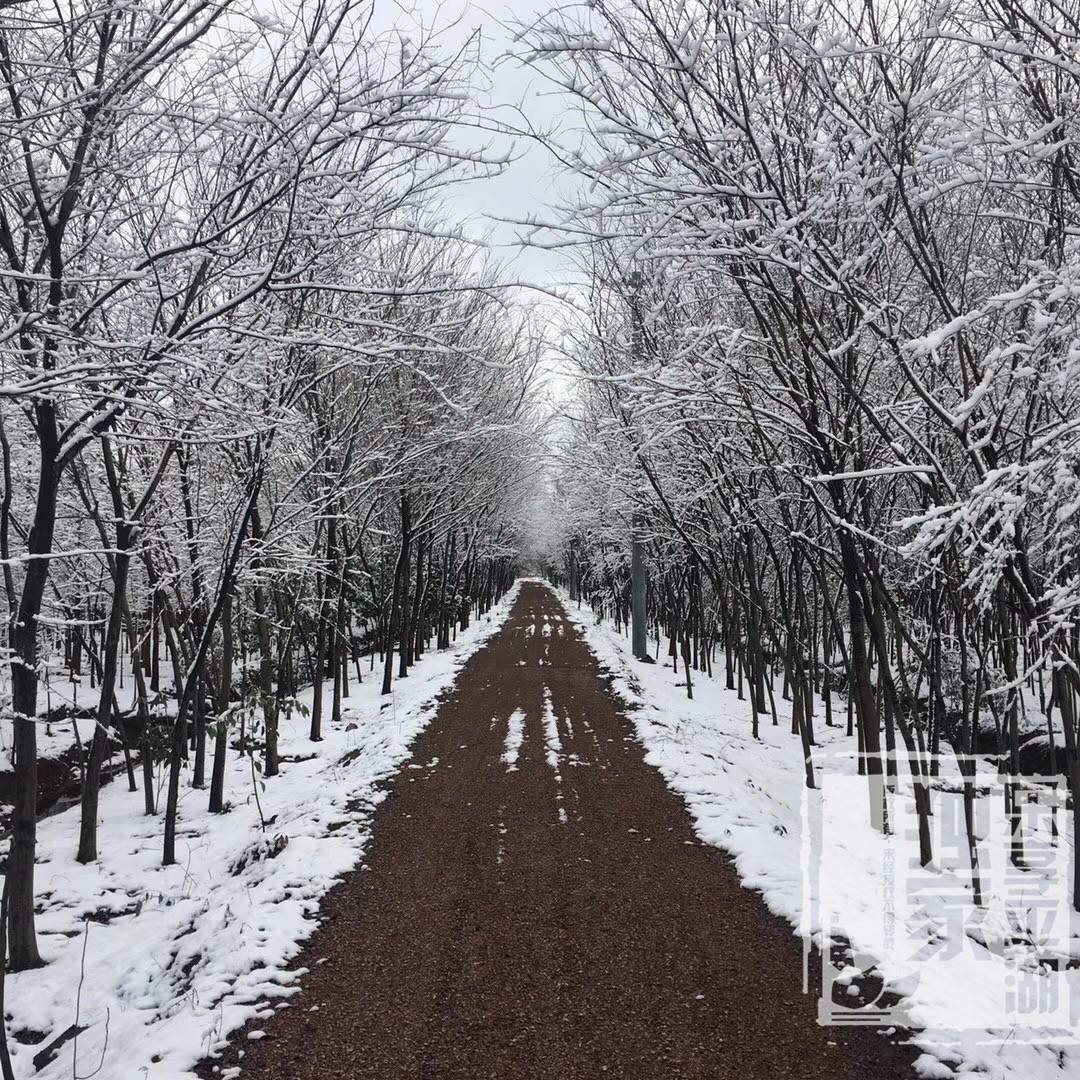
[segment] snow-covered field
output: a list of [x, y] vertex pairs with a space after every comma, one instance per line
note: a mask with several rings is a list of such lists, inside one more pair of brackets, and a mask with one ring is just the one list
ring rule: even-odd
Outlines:
[[[695, 672], [694, 701], [687, 700], [683, 672], [633, 661], [629, 640], [561, 593], [561, 599], [596, 655], [614, 676], [614, 689], [626, 700], [649, 761], [685, 799], [702, 839], [730, 852], [745, 886], [759, 890], [770, 909], [789, 920], [805, 942], [821, 943], [824, 911], [841, 913], [839, 922], [829, 919], [833, 939], [850, 941], [862, 971], [873, 962], [887, 985], [904, 994], [903, 1013], [918, 1033], [920, 1073], [933, 1078], [967, 1074], [1047, 1080], [1080, 1071], [1080, 1050], [1074, 1045], [1078, 1019], [1069, 1002], [1080, 1004], [1080, 970], [1054, 975], [1038, 966], [1055, 948], [1037, 927], [1040, 903], [1058, 896], [1057, 951], [1077, 956], [1076, 924], [1061, 918], [1062, 889], [1046, 887], [1051, 871], [1068, 876], [1072, 855], [1067, 818], [1059, 813], [1061, 837], [1051, 848], [1044, 819], [1026, 821], [1032, 863], [1036, 849], [1054, 852], [1054, 865], [1028, 871], [1021, 884], [1031, 895], [1003, 906], [1008, 876], [1004, 815], [994, 814], [982, 831], [981, 855], [993, 898], [978, 918], [972, 905], [967, 850], [954, 844], [960, 803], [955, 769], [945, 764], [934, 794], [935, 861], [926, 871], [919, 871], [905, 761], [900, 761], [901, 787], [890, 803], [897, 834], [886, 840], [869, 830], [865, 781], [855, 775], [854, 748], [839, 728], [825, 728], [817, 702], [815, 760], [820, 790], [808, 793], [802, 783], [803, 765], [799, 739], [790, 733], [790, 705], [777, 697], [778, 727], [762, 716], [760, 741], [751, 738], [749, 704], [719, 682]], [[914, 895], [907, 909], [894, 913], [901, 932], [892, 940], [882, 929], [882, 897], [904, 891], [884, 888], [883, 877], [904, 873]], [[1040, 998], [1028, 1007], [1043, 1023], [1029, 1026], [1011, 1020], [1033, 986]], [[996, 771], [984, 762], [978, 775], [981, 787], [997, 785]], [[825, 827], [810, 844], [814, 817]], [[993, 793], [978, 800], [985, 809], [996, 805]], [[1018, 910], [1031, 924], [1016, 926]]]
[[[337, 731], [324, 721], [325, 740], [313, 744], [307, 737], [307, 720], [297, 712], [281, 721], [282, 774], [255, 788], [249, 760], [231, 753], [225, 787], [232, 810], [221, 816], [206, 812], [207, 792], [182, 789], [177, 845], [179, 865], [161, 867], [161, 819], [142, 816], [142, 797], [119, 780], [101, 789], [99, 862], [81, 867], [75, 860], [79, 822], [77, 806], [39, 824], [38, 926], [45, 967], [9, 977], [6, 989], [15, 1077], [171, 1080], [191, 1076], [193, 1066], [247, 1020], [287, 1005], [298, 973], [285, 968], [315, 927], [320, 899], [335, 881], [362, 861], [373, 809], [383, 796], [374, 789], [408, 757], [410, 743], [435, 713], [434, 697], [452, 684], [461, 665], [501, 625], [517, 592], [514, 588], [487, 617], [476, 620], [447, 653], [429, 652], [404, 681], [395, 681], [392, 698], [381, 699], [376, 677], [354, 686]], [[55, 1060], [37, 1072], [32, 1059], [72, 1024], [86, 1029], [62, 1045]], [[20, 1042], [20, 1033], [33, 1033], [37, 1043]]]

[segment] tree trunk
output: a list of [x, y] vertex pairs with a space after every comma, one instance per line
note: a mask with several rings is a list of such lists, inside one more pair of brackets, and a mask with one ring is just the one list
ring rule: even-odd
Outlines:
[[[252, 561], [252, 568], [256, 576], [253, 592], [257, 626], [257, 637], [259, 649], [259, 676], [260, 704], [263, 715], [264, 735], [264, 776], [273, 777], [279, 773], [277, 718], [277, 701], [274, 691], [274, 665], [272, 651], [269, 605], [265, 585], [258, 575], [263, 568], [263, 559], [258, 554]], [[252, 511], [250, 520], [252, 540], [258, 545], [263, 537], [260, 518], [257, 509]]]
[[848, 599], [850, 652], [850, 680], [849, 693], [854, 701], [856, 716], [861, 733], [861, 746], [868, 782], [870, 820], [874, 830], [885, 831], [884, 799], [885, 795], [880, 742], [880, 726], [869, 666], [866, 643], [866, 626], [859, 560], [850, 535], [844, 530], [840, 530], [838, 539], [841, 552], [842, 567]]
[[426, 579], [424, 573], [424, 567], [426, 540], [426, 534], [421, 533], [417, 536], [416, 549], [416, 584], [413, 596], [411, 616], [405, 649], [409, 664], [415, 664], [418, 654], [417, 639], [420, 631], [421, 615], [421, 607], [426, 586]]
[[400, 624], [398, 638], [399, 666], [398, 677], [405, 678], [408, 674], [410, 655], [409, 645], [411, 626], [410, 614], [411, 550], [411, 535], [406, 526], [407, 517], [406, 508], [407, 504], [403, 499], [402, 508], [402, 576], [401, 581]]
[[222, 604], [222, 653], [220, 679], [216, 703], [217, 721], [215, 731], [213, 760], [208, 808], [211, 813], [222, 813], [224, 809], [224, 779], [228, 748], [228, 729], [227, 716], [231, 703], [234, 654], [232, 623], [232, 588], [225, 593]]
[[409, 517], [408, 497], [402, 492], [400, 503], [400, 509], [402, 525], [402, 537], [395, 569], [392, 592], [391, 606], [387, 629], [383, 679], [381, 692], [384, 696], [391, 692], [393, 676], [394, 646], [400, 620], [400, 611], [403, 604], [402, 578], [408, 574], [408, 548], [407, 544]]
[[52, 403], [45, 401], [36, 406], [40, 452], [39, 478], [34, 517], [27, 543], [29, 558], [17, 613], [9, 632], [13, 658], [11, 669], [13, 722], [14, 776], [13, 823], [5, 879], [8, 890], [8, 941], [10, 970], [16, 972], [41, 965], [36, 939], [34, 908], [34, 870], [36, 842], [37, 756], [36, 734], [38, 621], [47, 578], [55, 528], [58, 484], [56, 424]]
[[104, 640], [100, 696], [94, 733], [91, 743], [82, 789], [80, 837], [76, 861], [84, 864], [97, 860], [97, 816], [99, 801], [100, 779], [108, 737], [107, 732], [112, 714], [123, 618], [123, 611], [130, 560], [131, 529], [128, 525], [117, 520], [117, 551], [114, 557], [114, 580], [109, 619]]
[[3, 1021], [6, 1016], [5, 988], [5, 976], [7, 964], [7, 927], [8, 905], [8, 879], [5, 877], [0, 897], [0, 1080], [14, 1080], [14, 1073], [8, 1045], [6, 1025]]

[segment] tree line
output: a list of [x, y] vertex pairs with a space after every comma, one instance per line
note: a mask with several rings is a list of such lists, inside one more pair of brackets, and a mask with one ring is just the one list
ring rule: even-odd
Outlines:
[[[931, 860], [932, 785], [945, 748], [960, 754], [975, 901], [982, 899], [975, 830], [975, 753], [995, 754], [1010, 776], [1037, 770], [1066, 776], [1073, 836], [1080, 834], [1080, 625], [1077, 246], [1080, 186], [1074, 129], [1080, 85], [1080, 13], [1056, 0], [807, 0], [721, 4], [712, 0], [602, 0], [542, 17], [527, 34], [534, 67], [580, 105], [574, 138], [554, 142], [583, 180], [581, 198], [543, 224], [544, 242], [574, 249], [586, 285], [565, 349], [581, 390], [569, 408], [555, 496], [566, 520], [554, 571], [578, 594], [625, 622], [629, 617], [629, 540], [636, 530], [648, 545], [649, 610], [692, 694], [694, 670], [720, 667], [728, 685], [745, 693], [753, 733], [783, 695], [804, 750], [805, 784], [815, 785], [815, 724], [847, 725], [867, 779], [869, 820], [884, 830], [899, 767], [911, 772], [923, 864]], [[1021, 780], [1006, 785], [1013, 863], [1024, 865]], [[1080, 910], [1080, 861], [1072, 893]]]
[[444, 648], [510, 585], [522, 503], [535, 479], [536, 421], [530, 403], [539, 346], [527, 312], [508, 303], [490, 259], [443, 224], [442, 197], [448, 187], [497, 173], [504, 163], [460, 134], [489, 126], [467, 99], [477, 63], [476, 40], [452, 48], [423, 27], [411, 36], [377, 31], [372, 4], [342, 0], [288, 6], [167, 0], [137, 4], [9, 5], [0, 21], [0, 547], [10, 675], [2, 716], [13, 732], [15, 803], [4, 881], [8, 957], [12, 971], [39, 964], [33, 907], [39, 729], [81, 716], [95, 722], [81, 754], [81, 862], [97, 859], [98, 794], [108, 755], [120, 751], [147, 813], [162, 815], [162, 862], [174, 862], [180, 787], [204, 788], [211, 811], [228, 812], [224, 780], [227, 754], [247, 754], [268, 783], [280, 768], [278, 724], [311, 686], [310, 739], [338, 721], [351, 684], [375, 677], [386, 694], [430, 648]]

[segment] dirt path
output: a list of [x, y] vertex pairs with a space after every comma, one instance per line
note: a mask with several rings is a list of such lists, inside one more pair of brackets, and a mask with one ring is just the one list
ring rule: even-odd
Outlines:
[[312, 968], [292, 1006], [259, 1026], [268, 1036], [259, 1042], [237, 1039], [244, 1079], [591, 1080], [602, 1077], [642, 1080], [909, 1077], [911, 1055], [871, 1030], [817, 1028], [811, 1001], [800, 993], [800, 948], [790, 931], [744, 888], [722, 853], [696, 842], [686, 810], [650, 766], [597, 663], [548, 589], [526, 583], [503, 630], [468, 663], [378, 812], [367, 864], [328, 894], [324, 920], [299, 962]]

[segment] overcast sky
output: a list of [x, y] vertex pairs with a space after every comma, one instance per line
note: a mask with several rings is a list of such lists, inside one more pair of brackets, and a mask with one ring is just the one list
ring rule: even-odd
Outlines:
[[[552, 91], [542, 78], [506, 54], [514, 49], [513, 30], [521, 23], [527, 23], [555, 6], [555, 0], [390, 0], [378, 0], [377, 16], [381, 29], [399, 28], [407, 32], [419, 17], [427, 24], [445, 28], [441, 38], [446, 47], [461, 45], [478, 29], [487, 68], [487, 84], [477, 88], [477, 99], [486, 114], [507, 124], [523, 126], [522, 113], [535, 128], [548, 129], [565, 114], [567, 102]], [[500, 257], [510, 264], [507, 274], [542, 285], [564, 284], [568, 269], [561, 254], [523, 247], [516, 241], [524, 230], [506, 223], [506, 219], [550, 216], [550, 206], [569, 182], [548, 152], [529, 140], [492, 136], [500, 149], [514, 145], [515, 159], [500, 177], [459, 186], [449, 197], [451, 211], [470, 237], [487, 237]], [[474, 144], [479, 136], [474, 132], [462, 132], [462, 140]]]

